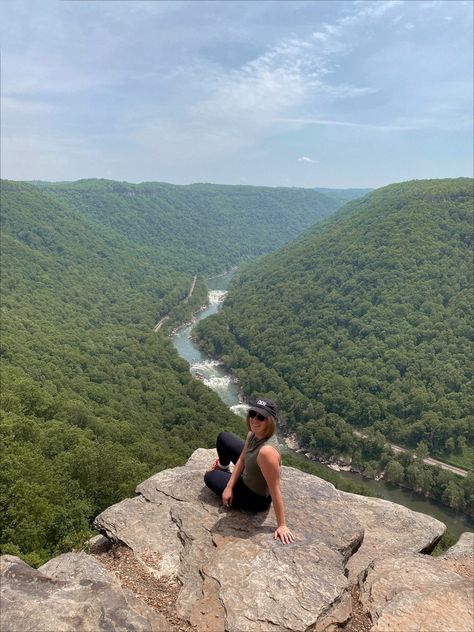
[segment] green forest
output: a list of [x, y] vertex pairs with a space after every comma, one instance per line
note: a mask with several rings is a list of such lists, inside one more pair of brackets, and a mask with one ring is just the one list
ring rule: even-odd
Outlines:
[[[157, 183], [138, 185], [100, 180], [87, 180], [74, 183], [28, 183], [1, 181], [1, 298], [2, 332], [0, 344], [1, 387], [0, 551], [18, 555], [34, 566], [85, 541], [90, 534], [90, 522], [102, 509], [133, 494], [136, 485], [158, 470], [183, 464], [196, 447], [211, 447], [222, 427], [242, 434], [242, 420], [231, 413], [214, 393], [190, 376], [188, 365], [179, 358], [167, 334], [207, 300], [206, 277], [278, 247], [335, 210], [342, 203], [311, 190], [196, 185], [181, 187]], [[171, 316], [158, 335], [152, 329], [163, 316]], [[186, 300], [194, 275], [199, 275], [192, 297]]]
[[174, 270], [195, 274], [217, 274], [242, 262], [274, 250], [297, 236], [304, 230], [333, 212], [344, 203], [344, 199], [325, 195], [310, 189], [300, 189], [200, 184], [181, 186], [164, 183], [150, 183], [134, 184], [103, 180], [83, 180], [73, 183], [37, 184], [43, 191], [60, 203], [88, 218], [110, 233], [111, 242], [115, 243], [117, 237], [124, 238], [143, 248], [144, 254], [153, 250], [156, 261]]
[[[235, 371], [245, 393], [265, 392], [279, 400], [284, 412], [284, 424], [296, 433], [303, 445], [318, 455], [342, 456], [363, 467], [368, 476], [385, 471], [385, 480], [403, 484], [431, 496], [456, 509], [473, 514], [473, 398], [472, 377], [473, 303], [472, 295], [473, 181], [467, 178], [451, 180], [414, 181], [386, 186], [350, 203], [288, 245], [240, 268], [221, 312], [197, 325], [197, 335], [205, 348]], [[421, 463], [427, 453], [471, 470], [467, 479]], [[388, 440], [410, 450], [396, 455], [386, 446]]]

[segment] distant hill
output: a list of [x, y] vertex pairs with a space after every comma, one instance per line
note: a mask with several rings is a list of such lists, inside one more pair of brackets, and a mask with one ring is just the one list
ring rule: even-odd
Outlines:
[[[191, 378], [188, 365], [180, 359], [167, 336], [153, 333], [153, 326], [162, 316], [171, 315], [168, 324], [184, 322], [207, 299], [206, 277], [277, 247], [337, 208], [338, 203], [314, 191], [204, 185], [185, 187], [151, 183], [141, 185], [95, 180], [47, 184], [1, 181], [1, 296], [2, 336], [0, 345], [2, 436], [5, 458], [0, 469], [0, 551], [20, 555], [36, 566], [54, 553], [69, 550], [89, 535], [89, 521], [103, 508], [134, 493], [135, 485], [155, 471], [181, 464], [197, 446], [211, 446], [218, 431], [224, 426], [239, 432], [242, 425], [213, 392]], [[190, 301], [185, 302], [194, 275], [199, 275]]]
[[39, 184], [41, 189], [60, 203], [64, 203], [130, 241], [154, 249], [163, 262], [174, 269], [195, 273], [216, 273], [236, 265], [246, 258], [251, 258], [273, 250], [294, 238], [311, 225], [333, 213], [344, 202], [309, 189], [256, 187], [197, 184], [182, 186], [160, 183], [134, 184], [104, 180], [83, 180], [71, 183]]
[[464, 179], [415, 181], [387, 186], [349, 204], [287, 246], [242, 268], [220, 313], [200, 323], [197, 333], [206, 347], [236, 369], [245, 393], [268, 392], [281, 402], [289, 425], [298, 429], [306, 444], [330, 454], [360, 449], [352, 437], [351, 426], [368, 429], [398, 443], [414, 447], [422, 441], [430, 452], [452, 459], [464, 456], [466, 467], [472, 467], [472, 423], [473, 419], [472, 358], [473, 323], [472, 234], [473, 180]]
[[344, 189], [322, 188], [316, 187], [318, 188], [313, 189], [318, 192], [334, 199], [338, 202], [347, 203], [347, 202], [363, 197], [374, 190], [370, 188], [352, 188]]

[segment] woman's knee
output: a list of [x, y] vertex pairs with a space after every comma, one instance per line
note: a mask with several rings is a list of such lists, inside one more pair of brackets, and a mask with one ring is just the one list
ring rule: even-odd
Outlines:
[[227, 472], [218, 471], [214, 470], [205, 473], [204, 477], [204, 481], [205, 485], [215, 493], [221, 495], [226, 486], [231, 475]]
[[216, 444], [216, 448], [218, 449], [227, 446], [229, 442], [229, 438], [233, 436], [231, 432], [225, 431], [221, 431], [217, 437]]

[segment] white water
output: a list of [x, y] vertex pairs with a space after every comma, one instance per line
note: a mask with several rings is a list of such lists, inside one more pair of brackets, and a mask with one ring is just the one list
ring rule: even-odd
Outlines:
[[[241, 406], [239, 399], [239, 387], [226, 372], [222, 363], [211, 359], [189, 338], [194, 324], [179, 330], [172, 338], [173, 343], [179, 354], [183, 358], [189, 363], [191, 373], [201, 379], [203, 383], [215, 391], [230, 408]], [[196, 315], [196, 322], [216, 313], [224, 300], [227, 293], [226, 288], [233, 274], [232, 273], [213, 278], [208, 280], [209, 291], [207, 307]]]
[[227, 293], [227, 291], [223, 290], [210, 290], [208, 296], [209, 304], [216, 305], [217, 305], [223, 302]]

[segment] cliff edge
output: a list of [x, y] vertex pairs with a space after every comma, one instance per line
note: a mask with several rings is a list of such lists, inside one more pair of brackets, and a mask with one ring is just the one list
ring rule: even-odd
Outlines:
[[2, 556], [2, 604], [1, 631], [8, 632], [35, 630], [41, 632], [115, 630], [162, 632], [192, 630], [199, 632], [293, 632], [343, 630], [473, 632], [472, 533], [463, 536], [463, 545], [440, 558], [427, 556], [442, 535], [446, 526], [436, 520], [387, 501], [337, 491], [332, 484], [289, 467], [282, 467], [282, 485], [288, 523], [298, 540], [288, 546], [274, 540], [275, 518], [273, 510], [258, 514], [223, 509], [218, 499], [203, 484], [203, 472], [215, 456], [215, 451], [198, 449], [184, 466], [160, 472], [138, 486], [137, 496], [110, 507], [96, 518], [95, 526], [105, 537], [93, 554], [71, 553], [56, 557], [36, 571], [14, 556]]

